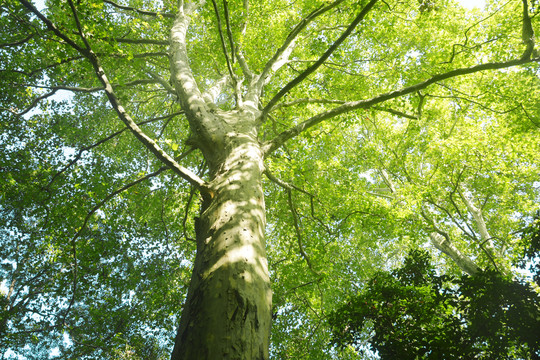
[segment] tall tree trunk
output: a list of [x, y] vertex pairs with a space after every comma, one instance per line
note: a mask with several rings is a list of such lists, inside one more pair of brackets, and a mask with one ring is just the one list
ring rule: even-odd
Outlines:
[[212, 139], [204, 139], [201, 147], [210, 166], [211, 179], [208, 183], [215, 194], [213, 198], [203, 201], [200, 216], [196, 221], [197, 253], [189, 291], [183, 311], [171, 359], [268, 359], [269, 340], [271, 323], [271, 291], [267, 265], [264, 234], [265, 224], [265, 211], [261, 177], [263, 170], [263, 157], [252, 121], [247, 121], [250, 116], [239, 111], [220, 116], [224, 121], [211, 131]]

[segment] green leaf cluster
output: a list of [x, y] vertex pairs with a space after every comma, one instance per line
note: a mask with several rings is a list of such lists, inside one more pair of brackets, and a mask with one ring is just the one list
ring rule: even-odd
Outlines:
[[537, 358], [540, 354], [540, 295], [526, 282], [511, 279], [493, 271], [483, 271], [472, 276], [458, 276], [438, 275], [427, 252], [415, 250], [408, 255], [401, 267], [389, 272], [379, 272], [373, 276], [362, 291], [349, 297], [348, 301], [329, 315], [329, 322], [333, 329], [332, 343], [340, 347], [350, 345], [362, 352], [372, 349], [378, 353], [381, 359], [440, 359], [467, 358], [494, 359]]

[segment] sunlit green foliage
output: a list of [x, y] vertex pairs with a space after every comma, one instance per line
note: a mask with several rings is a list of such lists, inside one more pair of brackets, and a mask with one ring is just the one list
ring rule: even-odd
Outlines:
[[[519, 233], [539, 206], [540, 84], [538, 61], [502, 70], [481, 72], [439, 81], [428, 87], [371, 107], [341, 114], [304, 131], [265, 159], [265, 167], [276, 177], [294, 187], [290, 196], [284, 187], [265, 178], [267, 221], [267, 249], [274, 294], [271, 356], [277, 359], [362, 359], [354, 348], [337, 349], [331, 345], [332, 333], [326, 317], [342, 305], [350, 294], [372, 288], [373, 301], [382, 299], [384, 285], [433, 305], [429, 311], [408, 300], [407, 312], [419, 312], [433, 335], [449, 321], [448, 304], [434, 294], [447, 288], [448, 296], [458, 296], [448, 284], [463, 273], [452, 259], [434, 248], [431, 233], [445, 234], [452, 245], [481, 268], [512, 276], [523, 249]], [[193, 188], [174, 175], [128, 132], [106, 99], [89, 62], [53, 34], [17, 0], [5, 0], [0, 6], [0, 351], [6, 359], [15, 354], [38, 360], [58, 352], [62, 358], [93, 359], [167, 359], [186, 293], [196, 245], [193, 239], [199, 196]], [[427, 80], [433, 75], [489, 62], [501, 62], [522, 57], [522, 1], [488, 1], [485, 9], [466, 10], [454, 1], [381, 1], [322, 66], [286, 95], [259, 129], [261, 143], [294, 125], [348, 101], [367, 99]], [[99, 58], [122, 104], [144, 131], [186, 167], [205, 177], [207, 169], [200, 153], [192, 149], [189, 126], [175, 95], [169, 88], [168, 36], [178, 1], [127, 1], [74, 0], [84, 33]], [[247, 12], [243, 0], [229, 0], [231, 34], [250, 68], [259, 73], [297, 23], [329, 0], [251, 1]], [[317, 60], [340, 35], [366, 1], [346, 1], [312, 22], [299, 38], [289, 60], [265, 86], [262, 107], [287, 83]], [[192, 70], [202, 90], [208, 90], [227, 70], [212, 5], [209, 1], [193, 18], [187, 42]], [[433, 257], [433, 267], [424, 261], [422, 286], [402, 285], [398, 273], [379, 273], [397, 267], [411, 250], [427, 247]], [[82, 46], [67, 0], [47, 0], [41, 13]], [[484, 239], [466, 201], [480, 209], [490, 237]], [[215, 102], [226, 111], [236, 106], [231, 86]], [[411, 332], [420, 339], [427, 329], [418, 326], [392, 339], [402, 345]], [[530, 9], [533, 28], [540, 33], [537, 1]], [[376, 309], [381, 316], [403, 315], [397, 306]], [[371, 329], [358, 326], [357, 336], [367, 342]], [[242, 69], [237, 61], [231, 67], [241, 77]], [[129, 9], [145, 9], [147, 15]], [[431, 322], [442, 314], [441, 323]]]

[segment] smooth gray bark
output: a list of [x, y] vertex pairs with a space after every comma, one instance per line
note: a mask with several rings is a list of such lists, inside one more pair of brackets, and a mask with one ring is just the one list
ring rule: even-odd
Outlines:
[[[210, 170], [209, 180], [204, 184], [203, 199], [200, 215], [196, 220], [197, 253], [187, 298], [183, 310], [171, 359], [193, 360], [216, 359], [268, 359], [271, 319], [271, 293], [264, 238], [265, 220], [264, 194], [262, 189], [263, 154], [257, 138], [257, 120], [260, 113], [254, 105], [258, 100], [258, 91], [252, 91], [252, 100], [243, 102], [238, 110], [222, 111], [212, 105], [212, 91], [205, 95], [201, 93], [190, 69], [185, 41], [191, 13], [197, 6], [193, 3], [184, 3], [171, 29], [170, 44], [172, 81], [190, 125], [193, 144], [202, 151]], [[220, 87], [224, 85], [222, 78], [215, 86]]]
[[478, 273], [481, 269], [468, 257], [462, 253], [453, 245], [449, 239], [438, 233], [432, 232], [430, 236], [431, 241], [435, 248], [436, 248], [451, 258], [458, 267], [463, 271], [471, 275]]
[[187, 299], [183, 311], [171, 359], [268, 359], [271, 318], [271, 291], [266, 256], [264, 231], [265, 225], [265, 212], [262, 185], [263, 159], [253, 123], [255, 118], [249, 113], [235, 111], [216, 115], [214, 121], [221, 122], [220, 129], [226, 131], [215, 131], [212, 139], [214, 150], [206, 156], [211, 156], [211, 180], [208, 185], [215, 195], [211, 198], [207, 197], [203, 203], [200, 216], [196, 221], [197, 253]]

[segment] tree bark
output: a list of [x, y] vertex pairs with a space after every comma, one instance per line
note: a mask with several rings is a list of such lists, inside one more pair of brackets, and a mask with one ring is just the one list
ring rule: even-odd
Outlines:
[[268, 359], [271, 318], [271, 290], [266, 257], [264, 232], [265, 226], [265, 212], [262, 185], [263, 157], [254, 125], [255, 116], [249, 112], [235, 111], [216, 115], [215, 123], [221, 124], [212, 130], [212, 139], [198, 139], [207, 143], [202, 149], [213, 149], [205, 154], [211, 167], [209, 185], [214, 194], [213, 198], [206, 198], [202, 205], [200, 216], [196, 221], [197, 253], [190, 285], [171, 359]]
[[210, 95], [207, 100], [200, 91], [190, 68], [185, 41], [191, 13], [202, 3], [189, 2], [183, 2], [170, 33], [170, 55], [172, 81], [190, 125], [192, 133], [192, 143], [202, 151], [210, 170], [208, 182], [204, 184], [203, 200], [200, 215], [195, 221], [196, 229], [197, 252], [187, 297], [182, 314], [171, 359], [176, 360], [235, 359], [268, 359], [271, 322], [271, 293], [265, 246], [265, 210], [262, 186], [263, 154], [257, 138], [256, 120], [260, 114], [255, 106], [248, 106], [247, 101], [239, 110], [223, 111], [212, 105]]
[[470, 275], [474, 275], [478, 273], [481, 269], [468, 257], [462, 253], [451, 243], [449, 239], [442, 235], [436, 232], [431, 232], [430, 237], [432, 244], [439, 250], [449, 256], [460, 269]]

